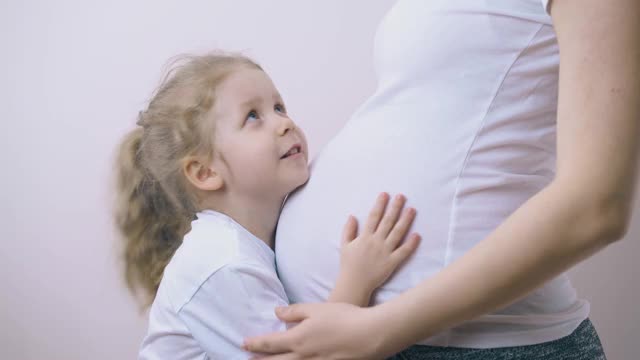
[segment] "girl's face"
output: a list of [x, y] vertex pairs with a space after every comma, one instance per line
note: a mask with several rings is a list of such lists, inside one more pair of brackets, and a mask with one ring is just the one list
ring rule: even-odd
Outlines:
[[284, 196], [306, 182], [309, 177], [307, 142], [304, 135], [287, 114], [282, 98], [269, 77], [262, 70], [249, 68], [239, 68], [232, 73], [217, 87], [213, 115], [215, 117], [214, 162], [217, 168], [221, 168], [227, 189], [243, 195], [263, 197]]

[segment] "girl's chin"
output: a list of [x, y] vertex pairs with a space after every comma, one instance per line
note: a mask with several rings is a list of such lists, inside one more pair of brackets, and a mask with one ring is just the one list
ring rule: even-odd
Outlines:
[[309, 179], [309, 173], [307, 172], [306, 174], [302, 174], [291, 182], [291, 188], [289, 192], [291, 192], [295, 190], [306, 183]]

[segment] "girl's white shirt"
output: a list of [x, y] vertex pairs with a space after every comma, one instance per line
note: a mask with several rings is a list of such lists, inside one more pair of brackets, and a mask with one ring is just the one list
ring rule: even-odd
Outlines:
[[243, 338], [287, 329], [286, 325], [274, 316], [274, 307], [288, 305], [288, 300], [276, 273], [273, 250], [227, 215], [209, 210], [197, 213], [197, 220], [192, 222], [192, 227], [166, 268], [155, 299], [150, 309], [148, 332], [140, 348], [139, 359], [249, 359], [251, 354], [241, 350]]
[[[374, 303], [385, 302], [433, 275], [463, 255], [485, 238], [522, 204], [552, 181], [555, 175], [556, 129], [559, 59], [557, 39], [548, 10], [548, 0], [401, 0], [386, 14], [379, 27], [374, 42], [374, 62], [378, 83], [377, 89], [311, 163], [311, 176], [307, 184], [289, 197], [282, 211], [276, 235], [276, 259], [280, 278], [291, 302], [316, 302], [326, 298], [339, 271], [340, 235], [348, 214], [355, 214], [362, 225], [378, 192], [403, 193], [418, 212], [412, 230], [422, 234], [422, 241], [415, 254], [375, 293]], [[553, 279], [523, 299], [498, 311], [467, 322], [421, 342], [429, 345], [485, 348], [525, 345], [554, 340], [570, 334], [589, 315], [589, 303], [578, 298], [567, 276], [563, 274]], [[495, 259], [507, 263], [511, 259]]]

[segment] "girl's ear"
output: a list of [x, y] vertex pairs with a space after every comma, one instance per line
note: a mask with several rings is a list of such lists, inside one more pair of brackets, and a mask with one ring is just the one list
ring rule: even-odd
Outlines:
[[220, 173], [215, 169], [211, 163], [207, 163], [202, 159], [194, 157], [190, 157], [184, 161], [183, 170], [184, 173], [189, 182], [198, 189], [208, 191], [213, 191], [221, 189], [224, 185], [224, 181]]

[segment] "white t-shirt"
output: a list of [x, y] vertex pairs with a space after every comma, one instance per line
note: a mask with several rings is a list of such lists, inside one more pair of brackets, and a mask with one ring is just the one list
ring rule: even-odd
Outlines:
[[[340, 233], [349, 213], [353, 213], [363, 223], [379, 192], [403, 193], [418, 212], [412, 231], [418, 231], [423, 238], [416, 252], [374, 296], [375, 304], [387, 301], [440, 271], [484, 239], [524, 202], [545, 187], [555, 176], [556, 118], [559, 56], [556, 36], [544, 1], [536, 0], [401, 0], [384, 16], [375, 38], [374, 62], [378, 81], [378, 88], [312, 162], [310, 181], [287, 200], [279, 221], [276, 238], [276, 260], [280, 277], [291, 302], [316, 302], [326, 298], [334, 283], [339, 267]], [[496, 312], [465, 323], [421, 342], [432, 345], [482, 348], [524, 345], [554, 340], [569, 334], [589, 315], [589, 303], [578, 298], [566, 275], [559, 275], [522, 300]], [[510, 259], [496, 258], [496, 262], [506, 262]]]
[[192, 222], [192, 228], [166, 268], [158, 292], [150, 310], [148, 332], [141, 346], [139, 359], [234, 359], [249, 359], [251, 354], [240, 349], [244, 338], [287, 329], [286, 325], [274, 316], [274, 307], [288, 305], [288, 300], [275, 271], [274, 253], [267, 245], [229, 217], [220, 213], [208, 210], [197, 214], [198, 219]]

